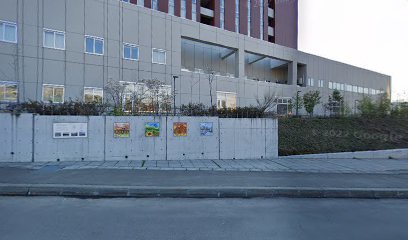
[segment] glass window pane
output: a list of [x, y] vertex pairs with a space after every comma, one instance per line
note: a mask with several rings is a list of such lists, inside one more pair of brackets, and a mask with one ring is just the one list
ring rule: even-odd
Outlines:
[[5, 40], [8, 41], [12, 42], [16, 42], [16, 26], [8, 25], [6, 23], [5, 28]]
[[131, 58], [131, 54], [130, 47], [128, 46], [124, 46], [124, 58], [126, 59], [130, 59]]
[[100, 95], [94, 95], [94, 100], [93, 101], [98, 103], [102, 103], [102, 96]]
[[153, 62], [157, 63], [158, 61], [158, 54], [156, 50], [153, 50], [153, 51], [152, 55], [153, 54], [152, 58]]
[[54, 89], [54, 102], [58, 103], [62, 103], [63, 102], [63, 98], [64, 90], [62, 87], [57, 87], [55, 88]]
[[65, 34], [57, 33], [55, 35], [55, 47], [59, 49], [65, 49]]
[[5, 97], [7, 101], [16, 102], [17, 100], [17, 94], [18, 88], [17, 90], [17, 85], [8, 85], [6, 88], [6, 97]]
[[44, 34], [44, 46], [47, 47], [54, 48], [54, 33], [49, 31], [45, 31]]
[[93, 53], [94, 51], [94, 39], [92, 38], [87, 37], [86, 40], [86, 52], [89, 53]]
[[132, 54], [131, 52], [132, 58], [133, 59], [137, 60], [139, 58], [139, 54], [138, 49], [139, 51], [138, 47], [133, 47], [132, 50]]
[[103, 54], [103, 41], [101, 40], [95, 39], [95, 53], [99, 54]]
[[85, 93], [84, 100], [85, 98], [85, 103], [92, 103], [93, 101], [93, 95], [88, 93]]
[[0, 101], [4, 101], [5, 99], [5, 85], [0, 85]]
[[53, 97], [53, 88], [49, 86], [44, 86], [43, 89], [43, 101], [45, 102], [49, 102], [54, 100]]
[[3, 40], [4, 28], [4, 24], [2, 23], [0, 23], [0, 40]]

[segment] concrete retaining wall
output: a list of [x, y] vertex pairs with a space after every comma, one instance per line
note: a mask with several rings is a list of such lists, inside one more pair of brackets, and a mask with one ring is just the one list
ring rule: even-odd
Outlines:
[[[144, 117], [84, 116], [41, 116], [29, 114], [23, 114], [18, 116], [2, 113], [0, 117], [0, 162], [78, 161], [131, 160], [169, 160], [192, 159], [253, 159], [276, 158], [278, 154], [278, 138], [277, 119], [220, 119], [216, 117], [160, 117], [148, 116]], [[79, 138], [53, 138], [53, 123], [87, 123], [87, 137]], [[114, 123], [130, 123], [130, 133], [128, 138], [114, 138]], [[145, 137], [145, 124], [149, 122], [160, 122], [160, 135], [156, 137]], [[173, 123], [188, 123], [187, 136], [180, 137], [173, 134]], [[201, 136], [200, 131], [200, 123], [213, 123], [213, 132], [207, 136]]]

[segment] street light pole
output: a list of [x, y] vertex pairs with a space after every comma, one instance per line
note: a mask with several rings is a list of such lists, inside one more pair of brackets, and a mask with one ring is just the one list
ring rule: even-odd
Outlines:
[[175, 89], [176, 83], [176, 78], [177, 80], [178, 76], [173, 76], [173, 113], [175, 117], [176, 113], [176, 93]]

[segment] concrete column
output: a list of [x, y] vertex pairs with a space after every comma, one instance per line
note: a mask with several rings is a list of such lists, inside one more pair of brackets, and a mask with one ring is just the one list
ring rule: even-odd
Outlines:
[[238, 78], [244, 78], [245, 76], [245, 52], [243, 47], [239, 47], [235, 55], [235, 67], [236, 65], [235, 73]]
[[294, 61], [290, 63], [289, 62], [288, 71], [288, 84], [291, 85], [297, 85], [297, 63], [298, 62]]

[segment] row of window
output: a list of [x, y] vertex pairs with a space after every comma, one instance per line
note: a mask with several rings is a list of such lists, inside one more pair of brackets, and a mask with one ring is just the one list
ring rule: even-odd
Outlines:
[[343, 83], [329, 82], [329, 89], [333, 89], [335, 90], [351, 92], [355, 93], [368, 94], [373, 95], [382, 94], [385, 92], [382, 90], [378, 90], [364, 87], [353, 85], [345, 84]]
[[[64, 85], [44, 84], [42, 90], [42, 102], [64, 103], [65, 89]], [[17, 102], [18, 85], [14, 82], [0, 82], [0, 102]], [[236, 101], [237, 103], [236, 93], [228, 92], [217, 91], [217, 108], [236, 108]], [[102, 103], [103, 99], [103, 88], [88, 87], [84, 87], [84, 101], [88, 103], [97, 102]], [[135, 92], [147, 92], [145, 88], [142, 84], [134, 83], [120, 82], [126, 86], [124, 97], [125, 102], [132, 102], [132, 98]], [[171, 85], [165, 85], [161, 87], [162, 96], [167, 95], [166, 94], [170, 96], [171, 92]]]
[[[328, 88], [334, 90], [344, 91], [356, 93], [367, 94], [375, 95], [384, 93], [384, 91], [359, 86], [346, 84], [342, 83], [332, 82], [328, 82]], [[315, 79], [311, 78], [307, 78], [307, 86], [314, 87], [315, 85]], [[317, 80], [317, 87], [322, 88], [324, 87], [324, 80]]]
[[[49, 29], [43, 29], [43, 46], [46, 48], [50, 48], [60, 50], [65, 50], [65, 32]], [[0, 41], [8, 42], [13, 43], [17, 43], [17, 27], [15, 23], [5, 22], [0, 22]], [[85, 53], [99, 55], [104, 55], [104, 39], [102, 38], [91, 36], [85, 36]], [[134, 44], [127, 43], [123, 43], [123, 58], [129, 60], [139, 60], [139, 49], [138, 45]], [[152, 63], [162, 64], [166, 64], [166, 51], [161, 49], [153, 48], [152, 51]]]

